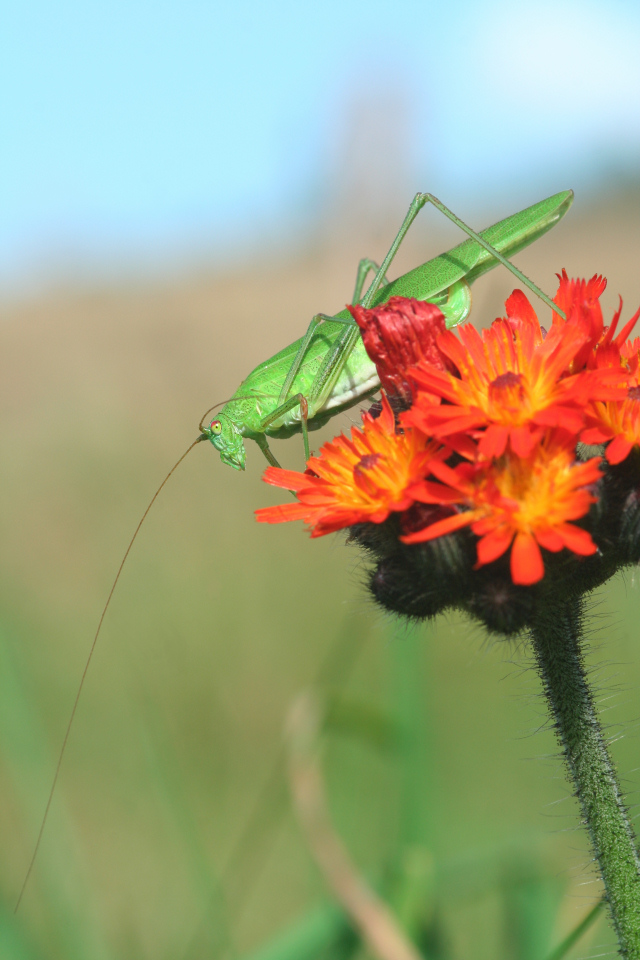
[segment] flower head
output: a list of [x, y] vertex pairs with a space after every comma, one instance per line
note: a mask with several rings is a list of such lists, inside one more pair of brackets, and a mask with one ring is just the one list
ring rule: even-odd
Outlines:
[[463, 511], [402, 537], [404, 543], [424, 542], [467, 525], [480, 538], [477, 545], [477, 566], [482, 566], [500, 557], [511, 547], [511, 571], [513, 583], [532, 584], [543, 578], [544, 568], [540, 547], [556, 553], [565, 547], [580, 555], [594, 554], [597, 549], [589, 533], [568, 522], [585, 516], [596, 499], [589, 487], [600, 479], [599, 457], [577, 465], [570, 436], [563, 431], [554, 431], [524, 459], [511, 453], [496, 460], [461, 464], [454, 469], [444, 463], [433, 463], [432, 472], [439, 482], [428, 480], [412, 493], [425, 503], [459, 504]]
[[602, 338], [604, 327], [600, 298], [606, 287], [608, 281], [600, 275], [595, 275], [588, 281], [581, 279], [570, 279], [565, 269], [558, 275], [559, 285], [554, 301], [565, 314], [566, 320], [555, 312], [553, 316], [553, 324], [562, 328], [565, 324], [580, 318], [588, 335], [571, 362], [571, 372], [577, 372], [585, 367], [591, 354]]
[[317, 537], [365, 521], [381, 523], [393, 512], [406, 510], [414, 502], [407, 490], [427, 474], [431, 460], [442, 456], [445, 451], [441, 444], [429, 440], [417, 430], [409, 429], [401, 433], [396, 432], [394, 413], [383, 394], [382, 414], [376, 419], [365, 413], [362, 429], [352, 427], [351, 438], [341, 435], [323, 446], [319, 456], [310, 458], [307, 473], [299, 473], [269, 466], [263, 477], [270, 484], [295, 491], [299, 502], [256, 510], [257, 521], [272, 523], [301, 519], [312, 527], [312, 536]]
[[[375, 558], [368, 585], [375, 599], [389, 610], [417, 617], [430, 617], [447, 607], [466, 610], [498, 633], [512, 635], [532, 623], [539, 602], [563, 603], [604, 581], [617, 568], [640, 561], [640, 458], [627, 456], [633, 447], [640, 447], [640, 340], [628, 340], [640, 311], [618, 331], [622, 304], [606, 327], [599, 301], [607, 281], [597, 275], [588, 280], [571, 280], [563, 270], [548, 333], [524, 293], [516, 289], [506, 301], [506, 315], [479, 333], [469, 323], [447, 331], [442, 314], [432, 305], [398, 296], [376, 309], [351, 308], [388, 394], [364, 416], [363, 427], [324, 445], [318, 457], [310, 458], [306, 474], [269, 467], [264, 480], [296, 492], [297, 502], [256, 511], [259, 521], [274, 523], [303, 518], [315, 537], [350, 526], [350, 538]], [[580, 443], [607, 443], [605, 468], [599, 456], [584, 462]]]
[[608, 443], [605, 453], [606, 458], [610, 464], [617, 464], [625, 460], [634, 446], [640, 446], [640, 387], [633, 387], [629, 389], [627, 398], [622, 401], [605, 403], [595, 403], [591, 405], [589, 419], [592, 425], [581, 434], [581, 441], [590, 444]]
[[404, 422], [442, 439], [453, 433], [467, 432], [479, 439], [481, 456], [498, 458], [509, 447], [519, 456], [528, 457], [549, 428], [560, 427], [576, 436], [585, 424], [585, 405], [590, 398], [604, 400], [624, 398], [629, 373], [620, 366], [606, 365], [597, 369], [570, 374], [585, 346], [592, 343], [596, 321], [585, 315], [586, 310], [573, 310], [566, 321], [554, 322], [548, 334], [543, 331], [533, 308], [522, 291], [516, 290], [506, 302], [507, 316], [480, 333], [470, 323], [459, 327], [459, 338], [450, 330], [438, 337], [438, 346], [456, 367], [457, 376], [422, 362], [411, 373], [418, 387], [438, 395], [448, 402], [437, 406], [423, 400], [420, 392], [411, 410], [402, 417]]

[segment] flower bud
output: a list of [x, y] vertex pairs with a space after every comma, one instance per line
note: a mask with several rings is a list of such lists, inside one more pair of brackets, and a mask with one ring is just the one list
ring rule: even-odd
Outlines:
[[450, 369], [451, 365], [439, 349], [436, 342], [438, 336], [446, 329], [445, 318], [437, 306], [428, 302], [396, 296], [381, 306], [369, 310], [357, 304], [347, 307], [361, 329], [365, 349], [376, 365], [382, 386], [390, 396], [398, 395], [407, 407], [411, 404], [413, 395], [412, 387], [406, 372], [423, 360], [441, 370]]

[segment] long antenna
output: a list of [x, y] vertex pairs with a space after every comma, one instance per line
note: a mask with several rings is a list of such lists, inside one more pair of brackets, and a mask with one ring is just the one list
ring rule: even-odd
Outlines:
[[88, 671], [105, 617], [126, 561], [139, 532], [156, 499], [172, 475], [196, 444], [208, 438], [200, 435], [188, 448], [174, 465], [155, 492], [139, 522], [124, 554], [100, 617], [79, 684], [63, 740], [45, 808], [34, 849], [13, 913], [17, 913], [36, 860], [59, 776], [64, 755], [82, 691]]

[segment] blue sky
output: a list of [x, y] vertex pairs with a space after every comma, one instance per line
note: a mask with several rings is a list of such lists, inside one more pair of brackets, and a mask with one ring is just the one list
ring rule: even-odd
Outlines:
[[[599, 188], [605, 175], [635, 175], [640, 159], [640, 7], [632, 2], [531, 2], [525, 7], [500, 1], [441, 3], [369, 0], [325, 0], [321, 3], [235, 0], [233, 4], [187, 0], [58, 0], [24, 0], [4, 10], [0, 55], [2, 150], [0, 154], [0, 283], [32, 278], [52, 263], [150, 263], [202, 248], [223, 251], [268, 234], [282, 236], [315, 216], [327, 190], [354, 103], [369, 104], [367, 116], [376, 128], [376, 105], [395, 95], [406, 108], [408, 137], [402, 148], [412, 190], [428, 189], [465, 211], [500, 199], [501, 211], [569, 186], [586, 191]], [[385, 149], [385, 122], [370, 138], [372, 152]]]

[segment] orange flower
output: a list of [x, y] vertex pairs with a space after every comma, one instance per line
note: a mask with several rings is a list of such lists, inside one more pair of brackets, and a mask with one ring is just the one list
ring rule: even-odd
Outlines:
[[576, 318], [581, 318], [588, 335], [580, 350], [576, 354], [571, 363], [571, 372], [576, 373], [585, 367], [590, 356], [602, 337], [604, 329], [602, 310], [599, 300], [607, 285], [606, 279], [600, 275], [595, 275], [588, 281], [581, 279], [570, 279], [565, 269], [558, 275], [559, 285], [554, 301], [565, 314], [566, 322], [557, 313], [553, 313], [553, 325], [562, 327]]
[[628, 376], [628, 387], [626, 397], [606, 402], [595, 400], [587, 405], [587, 429], [581, 433], [580, 438], [584, 443], [608, 443], [605, 455], [610, 464], [620, 463], [627, 457], [633, 447], [640, 444], [640, 339], [631, 340], [627, 339], [640, 315], [639, 309], [625, 325], [618, 335], [614, 337], [622, 309], [622, 299], [610, 326], [606, 328], [601, 339], [589, 360], [589, 364], [601, 369], [607, 366], [624, 369]]
[[544, 575], [544, 565], [540, 547], [556, 553], [565, 547], [580, 555], [591, 555], [598, 550], [588, 532], [568, 522], [585, 516], [595, 499], [588, 487], [600, 479], [599, 457], [584, 463], [574, 463], [574, 438], [562, 430], [547, 435], [529, 456], [524, 458], [508, 454], [496, 461], [479, 461], [474, 464], [466, 463], [452, 468], [441, 462], [431, 463], [431, 472], [441, 482], [425, 481], [411, 491], [416, 499], [425, 503], [458, 504], [465, 510], [400, 538], [406, 543], [424, 542], [467, 526], [480, 538], [477, 547], [477, 567], [498, 559], [511, 547], [511, 573], [514, 584], [528, 585], [539, 581]]
[[382, 523], [392, 512], [406, 510], [415, 500], [407, 491], [425, 476], [432, 460], [450, 452], [438, 442], [430, 441], [418, 431], [409, 428], [402, 433], [396, 433], [394, 415], [387, 399], [383, 394], [381, 415], [376, 419], [365, 413], [362, 428], [352, 428], [350, 439], [342, 435], [322, 447], [319, 456], [310, 458], [307, 473], [302, 473], [270, 467], [265, 472], [263, 479], [272, 485], [295, 491], [299, 502], [260, 509], [255, 512], [258, 522], [278, 523], [300, 518], [312, 526], [312, 537], [321, 536], [363, 521]]
[[530, 303], [522, 291], [516, 289], [506, 303], [507, 318], [495, 321], [489, 329], [478, 333], [470, 323], [460, 326], [458, 339], [451, 330], [438, 337], [438, 347], [457, 367], [459, 378], [421, 362], [411, 373], [420, 388], [438, 395], [449, 402], [435, 406], [428, 397], [424, 403], [419, 392], [413, 408], [402, 416], [402, 421], [438, 438], [444, 438], [456, 433], [467, 432], [479, 439], [481, 457], [501, 457], [510, 442], [512, 452], [528, 458], [548, 427], [561, 427], [576, 436], [585, 424], [584, 408], [590, 399], [608, 400], [624, 398], [629, 375], [621, 366], [606, 365], [601, 368], [569, 375], [569, 371], [586, 344], [591, 344], [597, 324], [580, 310], [574, 310], [567, 321], [556, 321], [546, 336]]
[[[570, 373], [577, 373], [585, 367], [589, 369], [601, 368], [605, 366], [630, 369], [630, 363], [625, 362], [626, 341], [640, 315], [640, 310], [628, 321], [619, 333], [615, 336], [622, 309], [622, 299], [609, 327], [604, 327], [601, 307], [599, 300], [607, 285], [607, 280], [600, 275], [594, 275], [589, 281], [569, 279], [565, 269], [558, 276], [560, 283], [554, 302], [564, 311], [568, 320], [581, 316], [589, 331], [589, 339], [573, 360], [570, 369]], [[562, 328], [566, 321], [554, 312], [553, 324]]]
[[606, 448], [605, 455], [609, 463], [616, 464], [625, 460], [633, 447], [640, 445], [640, 387], [635, 386], [629, 390], [627, 398], [623, 401], [604, 403], [595, 403], [591, 405], [591, 420], [594, 425], [583, 431], [580, 438], [584, 443], [597, 444], [611, 441]]

